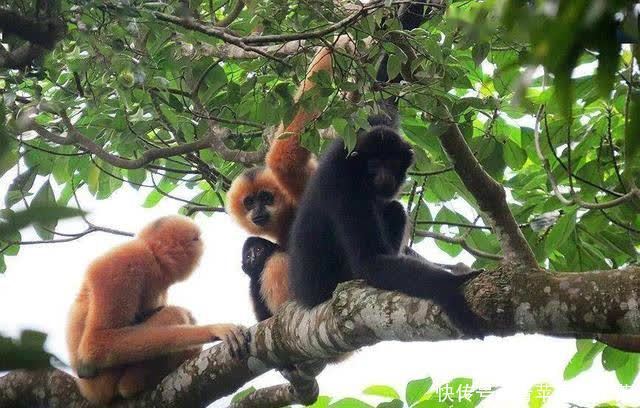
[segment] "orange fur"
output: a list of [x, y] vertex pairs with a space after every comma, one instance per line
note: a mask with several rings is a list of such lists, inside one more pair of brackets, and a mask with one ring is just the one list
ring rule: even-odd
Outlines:
[[[71, 308], [67, 330], [67, 341], [73, 368], [87, 378], [78, 379], [77, 384], [82, 394], [93, 404], [107, 404], [116, 396], [129, 397], [145, 388], [154, 386], [167, 374], [183, 361], [196, 353], [202, 344], [221, 338], [238, 327], [224, 324], [197, 326], [188, 311], [182, 308], [166, 306], [167, 289], [174, 283], [185, 279], [190, 275], [200, 259], [203, 248], [198, 227], [185, 217], [173, 216], [159, 219], [142, 230], [136, 239], [113, 249], [97, 259], [89, 266], [79, 293]], [[142, 323], [135, 326], [136, 316], [163, 306], [165, 306]]]
[[268, 259], [261, 276], [261, 295], [266, 305], [270, 311], [275, 312], [279, 307], [289, 299], [289, 290], [288, 267], [289, 258], [287, 254], [283, 252], [278, 252]]
[[[303, 193], [308, 180], [315, 170], [316, 166], [316, 161], [308, 150], [301, 146], [299, 139], [306, 125], [314, 120], [319, 116], [320, 112], [316, 111], [306, 111], [301, 107], [287, 126], [281, 125], [271, 146], [265, 160], [267, 167], [271, 169], [285, 192], [296, 205]], [[316, 86], [311, 77], [321, 71], [325, 71], [332, 75], [333, 58], [331, 49], [324, 47], [316, 54], [311, 63], [305, 78], [298, 90], [295, 99], [297, 103], [304, 93]], [[279, 137], [286, 133], [284, 138]]]

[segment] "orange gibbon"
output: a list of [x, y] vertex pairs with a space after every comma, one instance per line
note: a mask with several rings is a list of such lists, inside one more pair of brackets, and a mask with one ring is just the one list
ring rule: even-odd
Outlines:
[[197, 325], [188, 310], [166, 304], [168, 287], [189, 277], [199, 261], [203, 251], [199, 228], [185, 216], [169, 216], [158, 219], [144, 228], [135, 239], [115, 248], [93, 261], [86, 273], [80, 291], [71, 308], [67, 330], [67, 341], [72, 367], [80, 377], [76, 381], [82, 395], [93, 404], [107, 404], [117, 397], [128, 398], [146, 389], [156, 386], [163, 378], [187, 359], [197, 355], [203, 344], [224, 339], [233, 355], [241, 355], [246, 344], [244, 327], [228, 324]]
[[[308, 111], [300, 107], [288, 125], [282, 124], [277, 131], [266, 157], [266, 166], [249, 169], [235, 179], [228, 192], [227, 210], [238, 223], [249, 233], [269, 238], [277, 243], [277, 245], [258, 238], [250, 238], [245, 244], [243, 251], [243, 270], [251, 277], [252, 283], [251, 295], [257, 319], [263, 320], [269, 317], [281, 304], [290, 299], [288, 284], [288, 257], [285, 251], [289, 231], [295, 215], [296, 208], [309, 178], [316, 169], [316, 158], [300, 144], [300, 137], [306, 125], [317, 118], [321, 112], [315, 111]], [[305, 78], [297, 91], [295, 102], [316, 85], [311, 77], [322, 71], [332, 74], [333, 52], [331, 48], [325, 47], [318, 51], [311, 62]], [[335, 48], [348, 48], [351, 40], [347, 35], [339, 37]], [[264, 253], [262, 244], [278, 247], [277, 252]], [[252, 246], [251, 242], [259, 242], [259, 247]]]

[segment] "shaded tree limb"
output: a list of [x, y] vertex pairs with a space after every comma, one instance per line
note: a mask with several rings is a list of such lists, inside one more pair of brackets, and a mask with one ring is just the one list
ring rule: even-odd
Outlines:
[[17, 12], [8, 9], [0, 8], [0, 30], [6, 35], [14, 35], [33, 44], [49, 49], [53, 48], [55, 44], [64, 34], [66, 29], [65, 22], [59, 18], [44, 18], [40, 17], [39, 19], [25, 16]]
[[240, 37], [228, 33], [226, 29], [201, 23], [190, 17], [178, 17], [161, 12], [153, 11], [151, 14], [159, 20], [171, 23], [187, 29], [203, 33], [220, 39], [229, 44], [235, 45], [245, 51], [252, 52], [285, 65], [289, 67], [289, 64], [280, 58], [268, 53], [257, 47], [248, 44]]
[[[233, 59], [239, 60], [248, 59], [254, 59], [260, 56], [257, 52], [250, 50], [246, 50], [236, 45], [227, 43], [206, 47], [204, 51], [205, 54], [226, 60]], [[304, 51], [305, 49], [305, 40], [295, 40], [280, 44], [264, 46], [256, 46], [256, 48], [264, 52], [277, 57], [284, 57], [296, 55]]]
[[34, 118], [28, 118], [26, 113], [21, 119], [24, 124], [24, 130], [34, 130], [41, 138], [60, 145], [74, 145], [89, 152], [113, 166], [125, 169], [136, 169], [141, 168], [156, 160], [190, 153], [205, 149], [211, 148], [223, 158], [228, 161], [235, 161], [247, 164], [252, 164], [262, 161], [265, 152], [252, 152], [230, 149], [224, 144], [224, 140], [230, 136], [231, 132], [218, 126], [210, 128], [205, 137], [189, 143], [178, 144], [170, 147], [148, 149], [143, 152], [140, 157], [133, 159], [124, 158], [108, 152], [102, 147], [89, 138], [83, 135], [73, 124], [65, 112], [60, 112], [59, 114], [67, 130], [67, 136], [62, 136], [54, 133], [36, 123]]
[[[151, 14], [159, 20], [164, 21], [217, 38], [227, 43], [235, 45], [247, 51], [252, 51], [271, 59], [276, 58], [272, 55], [264, 54], [262, 50], [251, 46], [255, 45], [261, 45], [274, 44], [316, 38], [320, 38], [338, 31], [355, 23], [379, 8], [388, 7], [385, 1], [381, 0], [377, 0], [364, 5], [360, 5], [353, 8], [348, 16], [339, 21], [322, 28], [297, 33], [268, 35], [252, 35], [244, 37], [240, 37], [223, 28], [213, 26], [201, 23], [191, 18], [183, 18], [156, 11], [151, 11]], [[393, 4], [402, 4], [407, 2], [402, 0], [390, 2]]]
[[514, 265], [523, 270], [537, 268], [537, 262], [533, 252], [520, 229], [507, 203], [504, 187], [489, 175], [476, 158], [466, 142], [460, 129], [456, 123], [451, 121], [444, 132], [440, 134], [439, 139], [443, 148], [450, 158], [455, 170], [465, 186], [475, 199], [481, 211], [488, 215], [490, 225], [496, 234], [504, 256], [504, 262]]
[[[411, 341], [437, 341], [462, 338], [461, 332], [452, 325], [440, 307], [430, 301], [372, 288], [357, 281], [340, 285], [331, 300], [311, 310], [304, 310], [291, 303], [285, 304], [275, 316], [251, 328], [250, 358], [233, 359], [223, 343], [202, 352], [198, 357], [187, 362], [163, 380], [155, 390], [149, 391], [132, 400], [116, 402], [113, 407], [134, 407], [204, 406], [235, 391], [245, 383], [270, 369], [313, 360], [333, 358], [343, 353], [388, 340]], [[521, 333], [535, 333], [561, 337], [592, 338], [604, 333], [640, 335], [640, 267], [634, 266], [624, 269], [575, 273], [540, 272], [537, 267], [524, 271], [504, 265], [498, 269], [484, 272], [465, 286], [465, 297], [469, 306], [483, 319], [485, 334], [505, 336]], [[15, 371], [0, 379], [0, 407], [38, 406], [63, 407], [86, 407], [76, 390], [71, 376], [57, 370], [31, 372]], [[258, 392], [253, 398], [263, 395], [265, 399], [275, 400], [273, 393], [289, 393], [280, 386]]]
[[[56, 43], [62, 39], [66, 33], [66, 24], [62, 19], [57, 17], [49, 18], [34, 18], [25, 16], [17, 12], [0, 7], [0, 31], [5, 35], [13, 35], [25, 41], [24, 43], [11, 50], [7, 50], [4, 46], [0, 44], [0, 67], [10, 69], [21, 69], [29, 65], [35, 60], [43, 56], [46, 52], [54, 47]], [[50, 5], [45, 3], [47, 7]]]
[[20, 69], [32, 63], [36, 59], [41, 57], [47, 52], [46, 48], [33, 44], [25, 43], [11, 52], [8, 51], [0, 44], [0, 67], [10, 69]]

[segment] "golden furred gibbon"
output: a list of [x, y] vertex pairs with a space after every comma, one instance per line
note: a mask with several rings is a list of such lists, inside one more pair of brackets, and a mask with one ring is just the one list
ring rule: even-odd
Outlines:
[[117, 397], [128, 398], [146, 389], [154, 387], [167, 375], [187, 359], [197, 355], [203, 344], [218, 340], [226, 341], [232, 354], [239, 354], [246, 345], [244, 327], [228, 324], [197, 325], [188, 310], [167, 304], [167, 290], [173, 284], [189, 277], [199, 261], [203, 251], [199, 228], [185, 216], [169, 216], [158, 219], [144, 228], [136, 238], [109, 251], [92, 262], [85, 275], [80, 291], [71, 308], [67, 330], [67, 340], [72, 367], [78, 374], [77, 384], [82, 395], [94, 404], [107, 404]]

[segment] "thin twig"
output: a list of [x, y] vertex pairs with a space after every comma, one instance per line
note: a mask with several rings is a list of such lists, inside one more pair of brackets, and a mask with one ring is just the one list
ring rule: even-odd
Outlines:
[[417, 236], [434, 239], [450, 243], [459, 245], [471, 254], [478, 257], [501, 261], [503, 257], [499, 255], [493, 254], [477, 249], [472, 246], [462, 237], [451, 237], [444, 234], [434, 232], [430, 231], [416, 230], [415, 233]]

